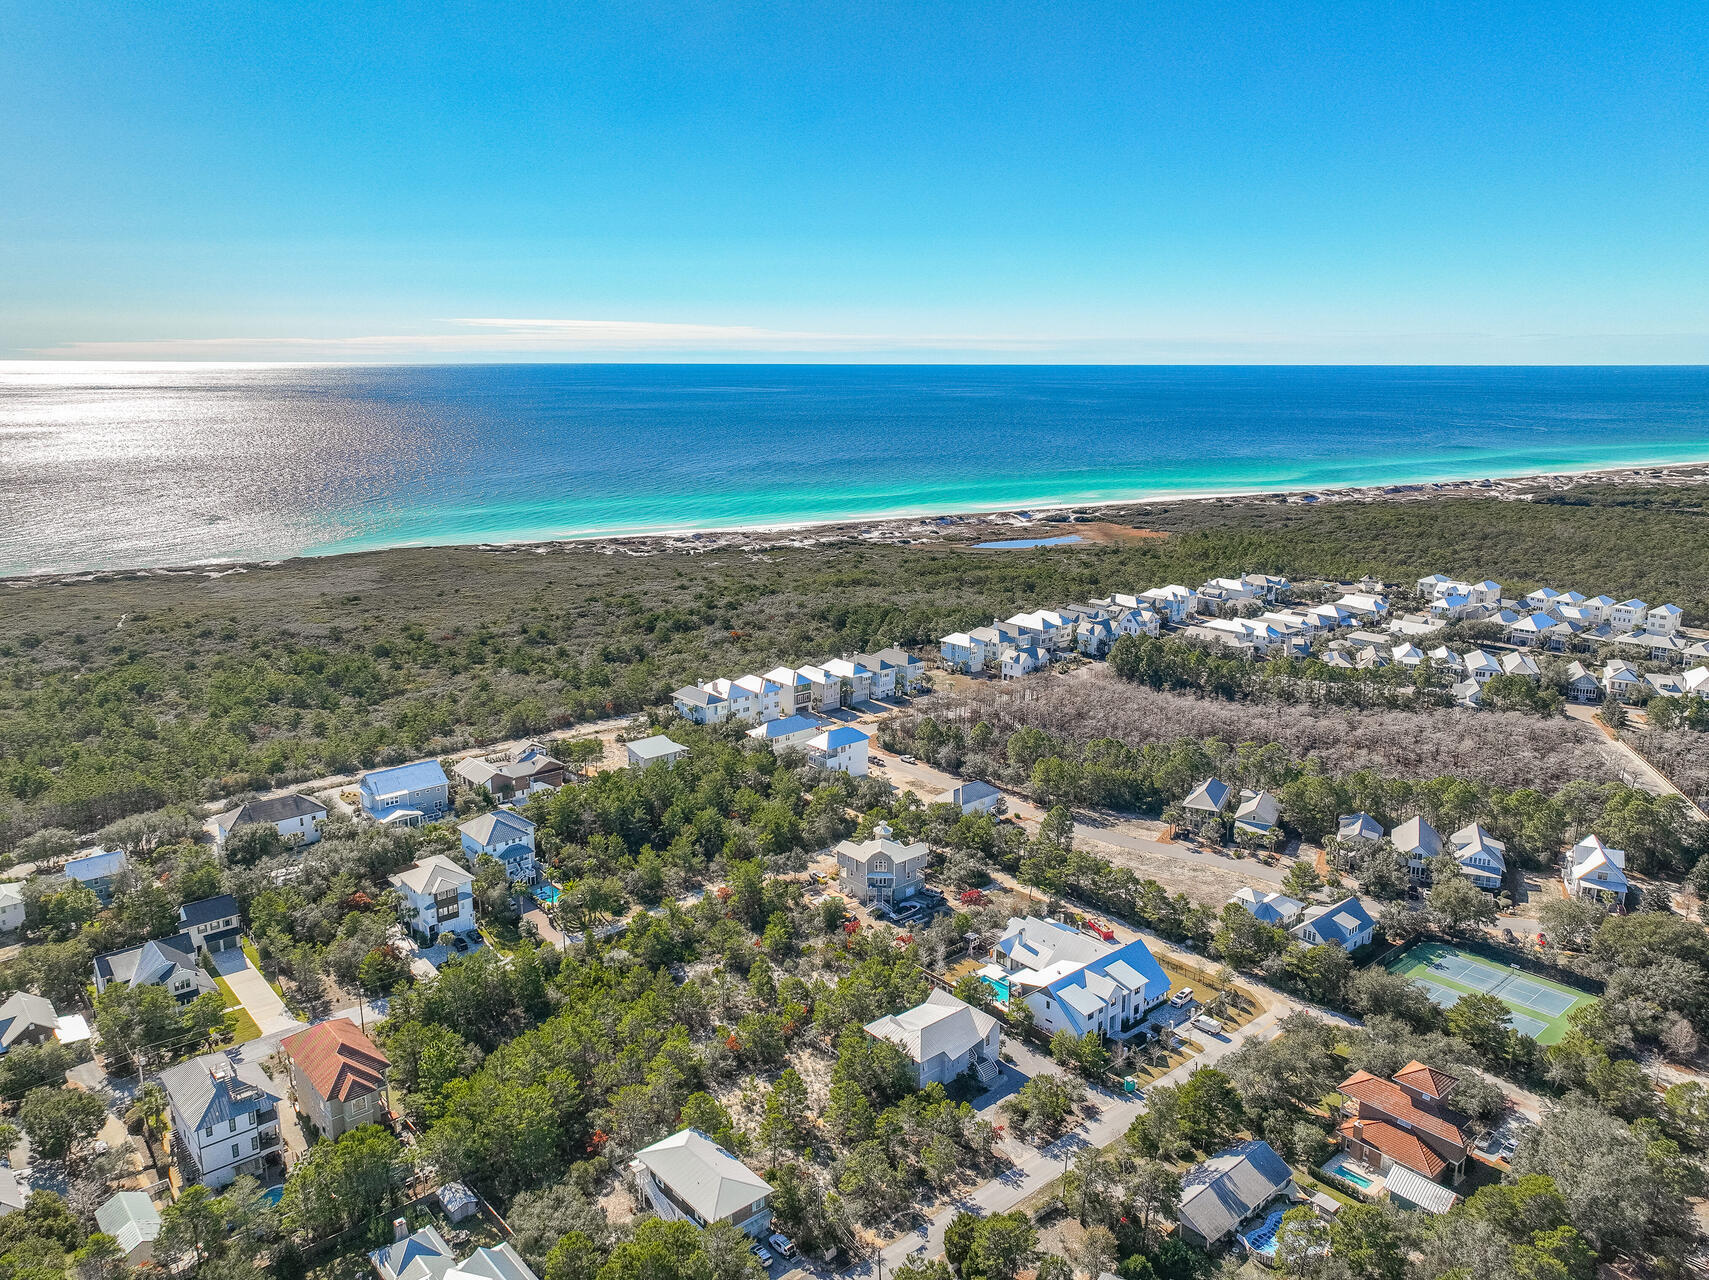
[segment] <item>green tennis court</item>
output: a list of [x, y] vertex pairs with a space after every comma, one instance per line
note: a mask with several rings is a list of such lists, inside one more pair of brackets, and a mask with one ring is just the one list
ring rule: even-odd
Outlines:
[[1501, 964], [1444, 943], [1419, 943], [1388, 964], [1391, 971], [1413, 979], [1440, 1008], [1449, 1008], [1467, 993], [1493, 994], [1509, 1007], [1513, 1028], [1545, 1045], [1557, 1043], [1566, 1032], [1568, 1015], [1576, 1008], [1597, 998], [1589, 993]]

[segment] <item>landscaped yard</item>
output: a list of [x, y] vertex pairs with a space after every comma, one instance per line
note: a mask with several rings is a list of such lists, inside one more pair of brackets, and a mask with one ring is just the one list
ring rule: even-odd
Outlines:
[[232, 1042], [238, 1045], [257, 1038], [261, 1035], [259, 1026], [238, 998], [225, 978], [216, 974], [215, 980], [226, 1003], [226, 1016], [232, 1028]]

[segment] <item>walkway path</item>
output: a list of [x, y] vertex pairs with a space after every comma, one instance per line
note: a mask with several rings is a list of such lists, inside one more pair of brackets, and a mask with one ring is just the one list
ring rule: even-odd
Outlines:
[[[1599, 731], [1618, 756], [1630, 784], [1659, 795], [1684, 795], [1676, 786], [1622, 737], [1606, 727], [1596, 716], [1597, 707], [1583, 704], [1568, 704], [1564, 711], [1568, 717], [1586, 722]], [[1700, 820], [1709, 820], [1709, 814], [1685, 796], [1687, 803]]]

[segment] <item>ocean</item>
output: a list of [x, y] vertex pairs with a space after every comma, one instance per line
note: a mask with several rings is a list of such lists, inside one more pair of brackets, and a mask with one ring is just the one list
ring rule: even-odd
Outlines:
[[552, 365], [370, 366], [90, 364], [0, 362], [0, 575], [274, 559], [408, 545], [474, 543], [793, 524], [898, 514], [974, 511], [1176, 495], [1314, 489], [1709, 460], [1709, 367], [1071, 367]]

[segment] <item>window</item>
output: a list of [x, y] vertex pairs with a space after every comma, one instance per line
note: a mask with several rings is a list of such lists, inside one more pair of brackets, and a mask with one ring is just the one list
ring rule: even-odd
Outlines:
[[233, 1143], [231, 1150], [231, 1155], [234, 1160], [241, 1157], [241, 1145], [237, 1143]]
[[238, 1120], [234, 1118], [229, 1121], [229, 1132], [235, 1134], [238, 1128]]
[[205, 1136], [211, 1139], [214, 1135], [214, 1127], [210, 1124], [205, 1130]]

